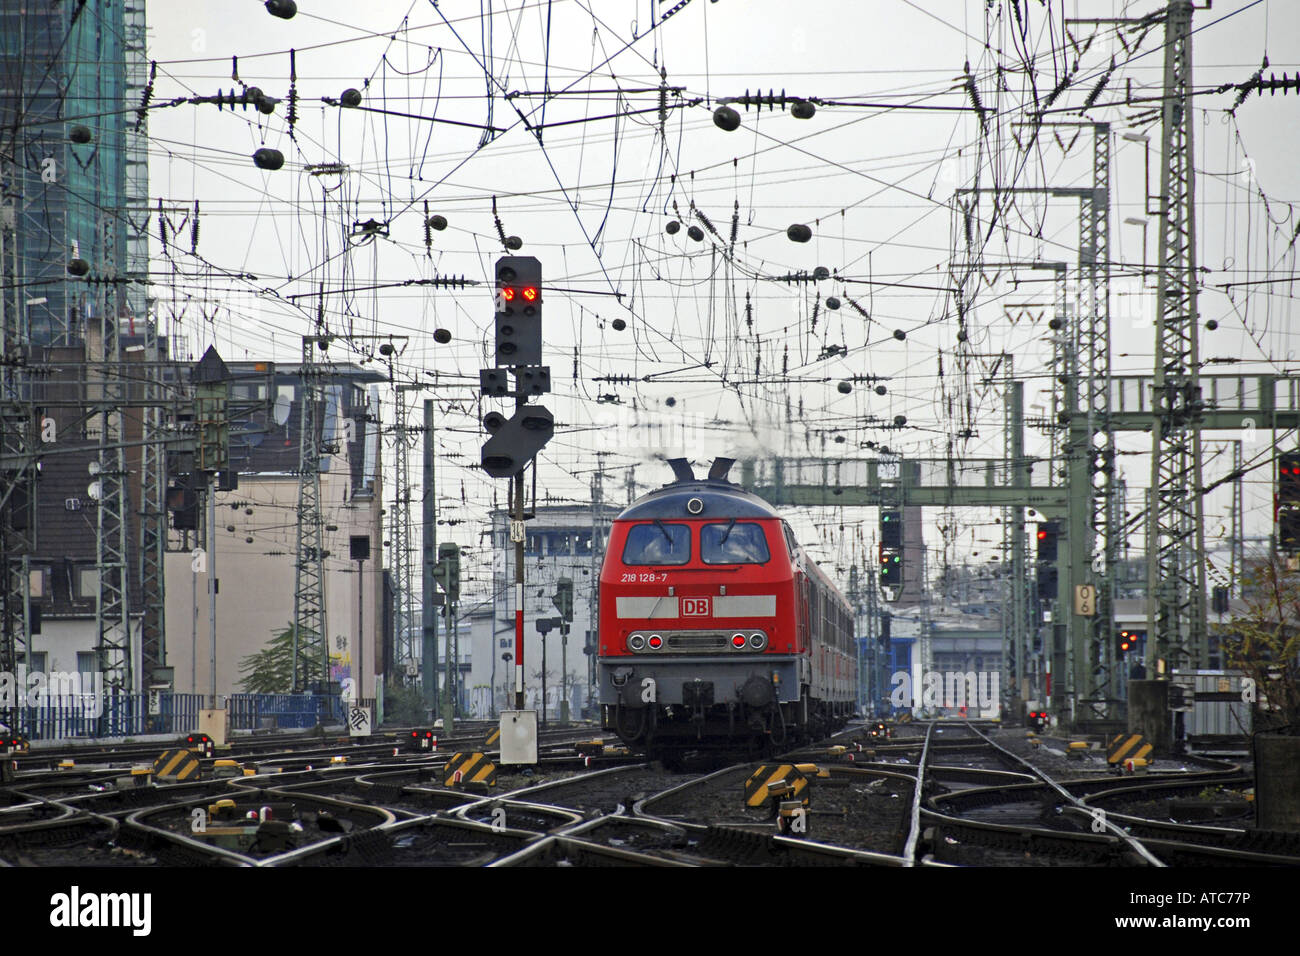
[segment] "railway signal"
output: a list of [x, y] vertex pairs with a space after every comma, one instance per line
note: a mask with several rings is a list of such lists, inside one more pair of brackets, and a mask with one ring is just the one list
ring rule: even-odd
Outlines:
[[568, 622], [573, 622], [573, 607], [574, 587], [572, 579], [567, 577], [560, 577], [557, 581], [555, 594], [553, 598], [553, 605], [560, 611], [562, 620]]
[[458, 545], [454, 543], [441, 543], [438, 548], [438, 560], [434, 569], [434, 577], [446, 593], [448, 604], [454, 605], [458, 604], [460, 577], [459, 560], [460, 554]]
[[1283, 508], [1300, 506], [1300, 452], [1280, 453], [1277, 458], [1277, 490], [1279, 506]]
[[540, 261], [533, 257], [506, 256], [496, 262], [496, 340], [495, 363], [496, 367], [540, 366], [542, 355], [541, 323], [542, 319], [542, 273]]
[[882, 545], [880, 549], [880, 583], [882, 587], [901, 588], [903, 583], [903, 565], [901, 548], [887, 548]]
[[1116, 634], [1116, 653], [1121, 656], [1135, 651], [1140, 656], [1144, 649], [1146, 634], [1146, 630], [1121, 629]]
[[880, 515], [880, 537], [881, 545], [886, 548], [899, 549], [903, 548], [903, 525], [901, 511], [882, 511]]
[[195, 475], [180, 475], [173, 479], [166, 492], [166, 506], [172, 517], [172, 525], [175, 530], [197, 530], [199, 526], [199, 497], [195, 482]]
[[1058, 586], [1058, 571], [1055, 565], [1058, 559], [1059, 547], [1060, 521], [1047, 521], [1039, 524], [1036, 536], [1037, 551], [1036, 555], [1037, 565], [1037, 591], [1040, 602], [1049, 602], [1056, 599]]
[[481, 462], [483, 469], [492, 477], [511, 477], [520, 473], [554, 435], [554, 417], [548, 409], [540, 405], [522, 405], [509, 420], [495, 413], [490, 414], [492, 434], [482, 447]]

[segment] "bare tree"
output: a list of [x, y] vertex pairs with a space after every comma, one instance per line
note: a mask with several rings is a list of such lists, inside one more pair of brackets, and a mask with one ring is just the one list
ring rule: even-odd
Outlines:
[[1240, 670], [1251, 681], [1257, 704], [1256, 730], [1289, 728], [1300, 732], [1300, 575], [1287, 570], [1284, 560], [1275, 557], [1257, 563], [1247, 571], [1244, 590], [1246, 611], [1231, 618], [1230, 633], [1223, 638], [1224, 660], [1229, 667]]

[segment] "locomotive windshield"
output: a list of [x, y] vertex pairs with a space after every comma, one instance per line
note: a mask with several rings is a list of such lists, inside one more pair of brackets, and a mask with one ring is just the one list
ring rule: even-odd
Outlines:
[[691, 537], [689, 525], [669, 524], [657, 520], [653, 523], [636, 525], [629, 529], [623, 553], [623, 563], [627, 565], [683, 565], [689, 562], [691, 554]]
[[755, 523], [737, 523], [734, 519], [728, 523], [706, 524], [701, 529], [701, 557], [705, 564], [764, 564], [771, 558], [763, 528]]

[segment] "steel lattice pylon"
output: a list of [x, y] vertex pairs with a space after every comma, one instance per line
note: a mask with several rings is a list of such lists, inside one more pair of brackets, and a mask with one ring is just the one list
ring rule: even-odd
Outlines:
[[1207, 658], [1207, 641], [1201, 476], [1200, 399], [1192, 125], [1189, 120], [1192, 70], [1191, 0], [1170, 0], [1166, 13], [1155, 360], [1152, 400], [1154, 411], [1148, 541], [1149, 636], [1147, 654], [1148, 666], [1163, 660], [1169, 668], [1200, 666]]
[[[119, 331], [120, 320], [111, 286], [100, 304], [100, 340], [97, 357], [101, 370], [96, 394], [90, 398], [100, 406], [98, 472], [94, 477], [99, 489], [96, 527], [98, 587], [96, 607], [96, 651], [106, 693], [111, 697], [133, 692], [129, 596], [130, 572], [128, 546], [130, 504], [128, 498], [128, 477], [121, 410], [126, 398]], [[112, 248], [107, 233], [114, 227], [110, 220], [104, 220], [105, 247]], [[103, 722], [111, 722], [117, 710], [105, 707]], [[104, 732], [111, 733], [116, 729], [105, 725]]]
[[417, 661], [420, 655], [414, 633], [412, 552], [411, 498], [408, 450], [410, 446], [406, 392], [420, 386], [399, 386], [395, 387], [395, 471], [394, 496], [390, 514], [390, 549], [393, 571], [393, 624], [394, 630], [393, 659], [390, 663], [390, 674], [394, 673], [394, 668], [402, 668], [404, 683], [411, 662]]
[[[0, 651], [0, 673], [14, 674], [28, 648], [30, 617], [30, 579], [27, 559], [35, 547], [35, 528], [30, 493], [34, 462], [31, 408], [23, 401], [26, 393], [26, 374], [21, 364], [0, 361], [0, 453], [7, 462], [0, 470]], [[0, 205], [0, 356], [15, 355], [28, 338], [18, 305], [19, 285], [16, 281], [17, 242], [11, 218]], [[17, 730], [17, 701], [0, 694], [0, 723]], [[0, 180], [7, 183], [12, 169], [0, 155]]]
[[324, 595], [323, 540], [320, 481], [321, 432], [320, 407], [323, 396], [322, 383], [323, 371], [315, 362], [313, 350], [319, 340], [317, 336], [304, 336], [302, 342], [302, 362], [299, 370], [300, 442], [295, 593], [294, 601], [293, 692], [306, 690], [309, 660], [321, 660], [321, 680], [328, 680], [328, 649]]
[[1108, 702], [1119, 697], [1114, 670], [1114, 652], [1109, 636], [1112, 628], [1114, 581], [1118, 534], [1113, 526], [1111, 503], [1114, 473], [1114, 435], [1111, 427], [1110, 358], [1111, 322], [1109, 288], [1110, 124], [1096, 122], [1093, 127], [1094, 194], [1081, 202], [1079, 266], [1080, 308], [1076, 328], [1077, 407], [1071, 409], [1071, 424], [1074, 431], [1072, 446], [1081, 455], [1071, 466], [1082, 469], [1077, 479], [1090, 489], [1085, 549], [1071, 552], [1090, 559], [1090, 569], [1078, 562], [1071, 580], [1075, 585], [1089, 581], [1095, 588], [1095, 613], [1088, 628], [1087, 652], [1076, 657], [1075, 688], [1080, 708], [1090, 703], [1093, 713], [1079, 716], [1101, 718], [1108, 716]]
[[[146, 404], [142, 410], [142, 432], [138, 568], [142, 606], [140, 662], [142, 680], [151, 681], [155, 670], [166, 665], [164, 567], [168, 521], [165, 508], [166, 459], [162, 428], [165, 399], [159, 374], [146, 374], [143, 385]], [[123, 7], [124, 25], [125, 81], [124, 90], [129, 101], [137, 101], [147, 83], [145, 54], [145, 5], [128, 3]], [[143, 112], [124, 128], [123, 166], [127, 197], [137, 200], [147, 196], [147, 112]], [[119, 221], [126, 223], [126, 275], [141, 281], [148, 276], [148, 209], [145, 205], [118, 209]], [[125, 292], [131, 312], [144, 318], [145, 362], [161, 362], [156, 320], [142, 303], [129, 301], [135, 289], [145, 289], [145, 282], [128, 286]]]

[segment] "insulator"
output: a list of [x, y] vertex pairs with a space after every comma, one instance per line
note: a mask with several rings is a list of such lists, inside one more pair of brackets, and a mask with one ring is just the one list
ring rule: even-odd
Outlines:
[[[289, 52], [290, 60], [290, 87], [288, 95], [288, 105], [286, 117], [290, 138], [294, 139], [297, 117], [297, 111], [296, 107], [298, 96], [296, 89], [296, 52], [291, 48]], [[296, 4], [293, 11], [296, 12]]]
[[719, 238], [721, 238], [713, 224], [707, 215], [700, 208], [695, 208], [694, 211], [696, 216], [708, 231]]
[[753, 325], [753, 315], [752, 304], [749, 292], [746, 292], [745, 311], [745, 319], [747, 327], [752, 331]]
[[1113, 57], [1109, 69], [1104, 73], [1086, 98], [1082, 109], [1086, 110], [1094, 104], [1107, 85], [1111, 74], [1116, 66]]
[[782, 373], [784, 375], [788, 374], [789, 358], [789, 350], [788, 345], [783, 348]]
[[168, 242], [167, 231], [167, 221], [164, 212], [161, 198], [158, 199], [158, 216], [159, 232], [161, 244], [164, 254], [166, 254]]
[[157, 65], [155, 61], [151, 61], [150, 74], [149, 80], [143, 91], [140, 107], [137, 110], [137, 120], [135, 126], [135, 130], [137, 133], [141, 131], [153, 93]]
[[1069, 72], [1063, 74], [1059, 82], [1048, 95], [1044, 102], [1044, 109], [1050, 107], [1069, 85], [1070, 81]]
[[659, 90], [658, 115], [661, 132], [662, 133], [667, 117], [667, 100], [668, 90], [666, 82], [666, 69], [661, 67], [660, 73], [661, 79]]
[[350, 108], [355, 108], [361, 105], [362, 99], [362, 95], [359, 90], [352, 88], [348, 88], [343, 91], [340, 98], [340, 102], [343, 107]]
[[197, 200], [195, 202], [191, 226], [191, 255], [196, 255], [199, 238], [199, 230], [200, 226], [199, 219], [199, 204]]
[[812, 231], [806, 224], [793, 224], [787, 228], [787, 237], [792, 241], [800, 243], [807, 243], [812, 237]]
[[973, 77], [967, 74], [966, 81], [966, 88], [979, 120], [982, 132], [987, 132], [986, 119], [986, 112], [981, 100], [979, 92]]
[[730, 250], [734, 252], [734, 247], [738, 236], [739, 208], [738, 199], [734, 202], [729, 241]]
[[423, 219], [424, 245], [425, 243], [428, 256], [431, 252], [432, 236], [430, 222], [428, 212], [428, 204], [426, 200], [423, 205], [424, 214]]
[[855, 299], [850, 296], [846, 296], [846, 298], [852, 308], [857, 312], [865, 319], [869, 321], [871, 320], [871, 316], [869, 314]]

